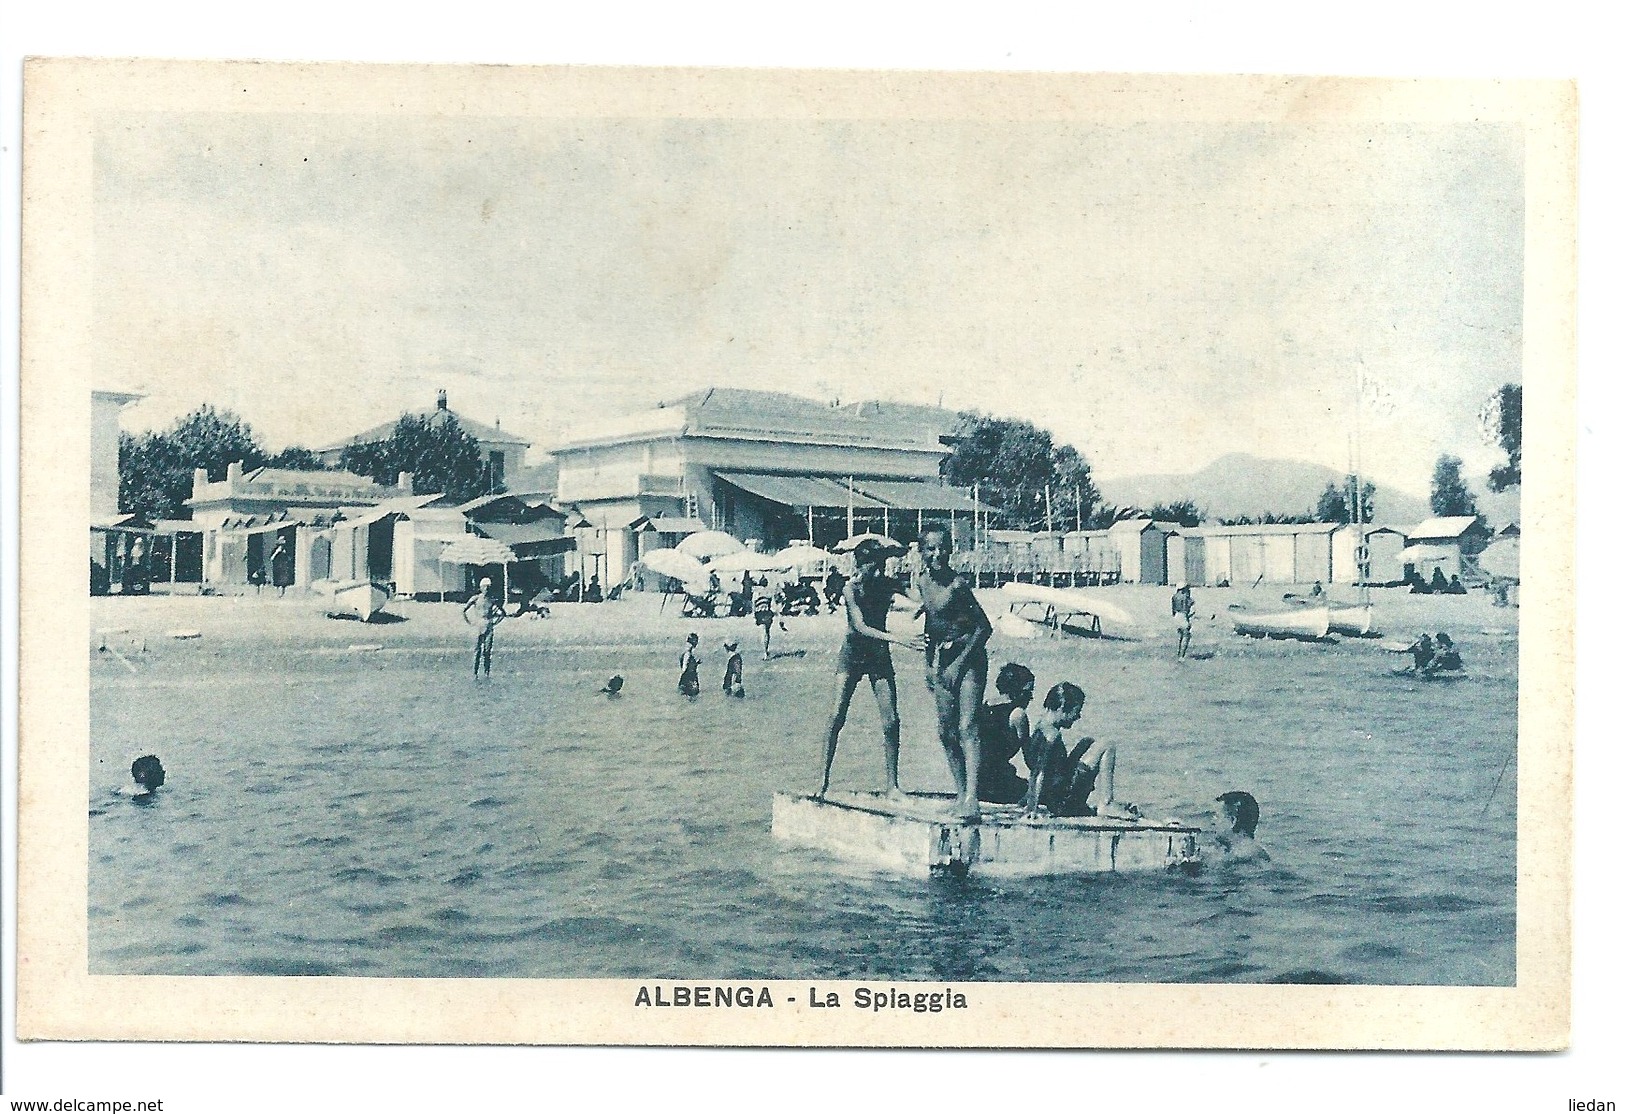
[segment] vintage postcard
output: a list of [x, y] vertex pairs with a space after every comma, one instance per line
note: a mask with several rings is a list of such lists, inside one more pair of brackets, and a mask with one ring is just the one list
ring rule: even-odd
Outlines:
[[25, 81], [18, 1031], [24, 1039], [847, 1046], [1552, 1049], [1568, 1043], [1574, 528], [1575, 97], [1563, 82], [33, 61]]

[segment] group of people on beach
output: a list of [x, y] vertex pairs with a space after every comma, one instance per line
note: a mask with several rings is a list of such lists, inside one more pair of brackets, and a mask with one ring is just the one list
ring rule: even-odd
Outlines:
[[[1060, 815], [1093, 814], [1088, 799], [1099, 785], [1102, 815], [1137, 815], [1113, 797], [1116, 747], [1087, 738], [1068, 751], [1061, 733], [1077, 724], [1086, 697], [1077, 685], [1065, 682], [1050, 688], [1037, 722], [1029, 725], [1025, 709], [1035, 692], [1032, 671], [1013, 663], [1000, 671], [998, 682], [1006, 703], [983, 707], [989, 668], [986, 646], [993, 626], [974, 596], [970, 582], [951, 568], [952, 542], [948, 527], [932, 523], [920, 533], [918, 574], [912, 587], [886, 574], [886, 561], [896, 552], [879, 539], [864, 540], [854, 551], [856, 573], [844, 589], [847, 629], [836, 667], [834, 704], [826, 731], [819, 800], [827, 793], [835, 754], [853, 695], [861, 681], [868, 680], [881, 714], [887, 793], [902, 798], [898, 777], [900, 733], [892, 643], [925, 655], [925, 684], [935, 698], [938, 736], [955, 783], [957, 816], [978, 817], [981, 803], [1012, 803], [1023, 799], [1031, 813], [1043, 808]], [[923, 638], [887, 629], [887, 619], [895, 596], [914, 600], [925, 620]], [[1017, 778], [1010, 760], [1020, 752], [1030, 771], [1028, 780]]]
[[1425, 631], [1403, 651], [1412, 654], [1412, 663], [1407, 672], [1421, 676], [1464, 672], [1464, 666], [1461, 656], [1450, 635], [1444, 632], [1438, 632], [1431, 636]]

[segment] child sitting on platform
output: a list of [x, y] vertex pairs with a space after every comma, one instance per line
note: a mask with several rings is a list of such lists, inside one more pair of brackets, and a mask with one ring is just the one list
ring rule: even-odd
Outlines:
[[[1028, 816], [1037, 816], [1041, 807], [1056, 817], [1098, 816], [1132, 821], [1140, 816], [1136, 806], [1115, 800], [1114, 791], [1116, 745], [1085, 737], [1069, 753], [1061, 733], [1078, 723], [1086, 698], [1084, 692], [1076, 685], [1066, 681], [1049, 689], [1024, 754], [1030, 775], [1026, 804]], [[1087, 804], [1098, 785], [1103, 802], [1096, 808]]]

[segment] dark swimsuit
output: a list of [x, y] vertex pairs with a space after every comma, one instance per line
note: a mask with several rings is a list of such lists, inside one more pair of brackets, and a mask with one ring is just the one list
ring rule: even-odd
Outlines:
[[[849, 628], [839, 654], [837, 669], [845, 675], [868, 676], [874, 679], [894, 679], [895, 675], [888, 642], [859, 634]], [[899, 590], [898, 582], [886, 577], [877, 577], [871, 580], [858, 577], [849, 582], [847, 589], [867, 626], [884, 630], [892, 596]]]
[[1021, 744], [1010, 727], [1010, 716], [1017, 705], [1007, 702], [995, 705], [984, 705], [980, 713], [981, 758], [978, 779], [978, 798], [985, 803], [1015, 804], [1022, 801], [1027, 791], [1027, 781], [1018, 775], [1012, 761]]
[[[935, 614], [928, 611], [926, 617], [925, 636], [928, 666], [940, 670], [954, 663], [973, 639], [978, 626], [974, 621], [974, 597], [969, 595], [969, 588], [961, 581], [957, 587], [966, 596], [960, 596], [954, 587], [950, 586], [950, 606]], [[978, 668], [985, 673], [988, 664], [984, 642], [966, 664], [967, 669]], [[964, 601], [967, 596], [970, 600], [969, 607]]]

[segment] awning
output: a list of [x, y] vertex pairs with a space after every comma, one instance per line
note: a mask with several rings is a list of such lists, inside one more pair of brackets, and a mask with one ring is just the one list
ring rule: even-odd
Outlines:
[[649, 520], [649, 524], [657, 533], [678, 534], [688, 535], [701, 532], [708, 529], [707, 525], [699, 519], [688, 518], [654, 517]]
[[822, 477], [804, 476], [782, 476], [743, 472], [719, 472], [716, 477], [753, 495], [792, 508], [814, 507], [830, 509], [852, 507], [859, 509], [882, 510], [887, 505], [867, 496], [860, 490], [849, 492], [845, 482]]
[[91, 515], [90, 529], [123, 529], [142, 530], [146, 528], [146, 524], [135, 513], [113, 513], [115, 514]]
[[516, 562], [518, 558], [508, 546], [498, 541], [473, 535], [466, 535], [445, 548], [438, 557], [441, 562], [481, 566], [493, 564], [508, 564]]
[[978, 504], [964, 490], [929, 481], [898, 481], [856, 480], [855, 485], [860, 492], [879, 500], [894, 509], [927, 511], [970, 512], [979, 509]]
[[445, 497], [440, 494], [427, 494], [392, 498], [366, 508], [345, 508], [347, 517], [338, 524], [354, 529], [381, 520], [393, 514], [405, 515], [409, 517], [411, 512]]
[[481, 535], [506, 544], [521, 558], [549, 556], [576, 549], [576, 539], [560, 536], [556, 524], [538, 523], [518, 524], [476, 523], [474, 528]]

